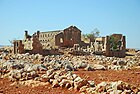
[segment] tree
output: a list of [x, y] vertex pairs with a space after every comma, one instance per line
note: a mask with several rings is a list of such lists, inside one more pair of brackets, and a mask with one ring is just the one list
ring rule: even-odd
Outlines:
[[91, 33], [87, 34], [83, 34], [84, 37], [86, 37], [90, 38], [91, 42], [94, 42], [95, 40], [95, 38], [99, 37], [100, 32], [99, 31], [96, 27]]
[[95, 38], [99, 37], [100, 31], [96, 28], [91, 32], [95, 37]]

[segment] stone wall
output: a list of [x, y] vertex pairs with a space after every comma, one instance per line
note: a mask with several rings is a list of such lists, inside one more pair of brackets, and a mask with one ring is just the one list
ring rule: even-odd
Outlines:
[[99, 37], [97, 38], [96, 38], [94, 43], [92, 44], [94, 48], [95, 53], [96, 52], [101, 51], [99, 52], [104, 51], [105, 47], [104, 43], [105, 45], [105, 37]]
[[78, 28], [74, 26], [71, 26], [65, 29], [64, 30], [64, 31], [60, 33], [55, 36], [55, 45], [59, 47], [73, 47], [75, 43], [76, 44], [81, 44], [81, 32]]
[[64, 36], [63, 32], [60, 33], [55, 36], [55, 45], [61, 47], [63, 46], [64, 40]]
[[33, 41], [32, 36], [28, 35], [28, 31], [25, 31], [24, 40], [23, 38], [22, 42], [24, 46], [24, 49], [27, 50], [32, 50], [33, 49], [32, 45]]
[[39, 32], [39, 40], [43, 47], [43, 49], [48, 49], [55, 48], [55, 36], [61, 32], [60, 30], [56, 31], [44, 32]]
[[24, 52], [24, 45], [22, 44], [22, 40], [14, 40], [14, 54], [20, 53], [19, 54], [25, 53]]
[[[121, 57], [125, 57], [126, 47], [126, 45], [125, 36], [122, 36], [122, 34], [114, 34], [110, 36], [106, 36], [106, 45], [105, 43], [106, 47], [105, 55], [108, 56], [112, 56]], [[118, 43], [115, 48], [115, 45], [113, 49], [113, 45], [111, 45], [116, 43], [112, 43], [110, 40], [112, 39], [110, 39], [111, 37], [115, 38], [114, 41], [114, 42]]]
[[34, 35], [33, 36], [33, 41], [32, 45], [33, 49], [32, 48], [32, 53], [37, 54], [38, 53], [42, 54], [43, 52], [43, 47], [39, 40], [38, 36]]
[[73, 47], [75, 43], [76, 44], [82, 43], [81, 42], [81, 32], [78, 28], [74, 26], [71, 26], [65, 29], [64, 30], [64, 44], [62, 44], [66, 47]]
[[33, 49], [32, 45], [33, 41], [33, 38], [28, 38], [24, 40], [23, 39], [24, 49], [28, 50], [32, 50]]

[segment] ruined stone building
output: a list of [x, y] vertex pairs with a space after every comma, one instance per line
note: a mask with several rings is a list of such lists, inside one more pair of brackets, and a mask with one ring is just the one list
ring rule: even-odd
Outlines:
[[52, 49], [55, 51], [57, 48], [62, 47], [73, 47], [75, 43], [76, 44], [80, 44], [80, 45], [82, 44], [81, 37], [81, 31], [75, 26], [71, 26], [63, 30], [52, 31], [44, 32], [39, 31], [35, 32], [32, 36], [28, 34], [28, 31], [25, 31], [24, 39], [22, 40], [15, 40], [14, 43], [14, 53], [23, 53], [27, 52], [32, 53], [37, 53], [44, 54], [49, 52], [47, 51], [51, 50], [51, 52], [53, 52]]
[[105, 46], [106, 44], [105, 48], [106, 50], [104, 51], [106, 51], [105, 55], [108, 56], [124, 57], [125, 57], [126, 53], [125, 55], [126, 49], [126, 41], [125, 36], [124, 36], [121, 34], [114, 34], [110, 36], [106, 36], [106, 41]]
[[93, 42], [94, 51], [97, 52], [102, 52], [105, 54], [103, 55], [109, 56], [113, 57], [111, 56], [121, 57], [125, 57], [126, 47], [126, 43], [125, 36], [124, 36], [121, 34], [112, 34], [112, 35], [104, 37], [96, 38], [94, 44]]
[[58, 54], [59, 47], [60, 48], [70, 48], [75, 47], [72, 49], [83, 51], [83, 50], [87, 51], [100, 52], [104, 53], [104, 55], [109, 56], [124, 57], [125, 55], [126, 45], [125, 36], [124, 36], [121, 34], [115, 34], [108, 36], [104, 37], [100, 37], [96, 38], [94, 42], [91, 42], [89, 38], [85, 37], [84, 38], [81, 34], [81, 30], [79, 29], [75, 26], [71, 26], [63, 30], [52, 31], [44, 32], [38, 31], [33, 34], [34, 35], [30, 35], [29, 36], [28, 31], [25, 31], [24, 39], [22, 40], [15, 40], [14, 43], [14, 53], [24, 53], [28, 52], [29, 53], [34, 54], [38, 53], [43, 55], [52, 54]]

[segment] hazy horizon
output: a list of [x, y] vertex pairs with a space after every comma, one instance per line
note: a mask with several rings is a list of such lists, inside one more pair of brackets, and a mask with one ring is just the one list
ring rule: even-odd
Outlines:
[[69, 26], [74, 25], [78, 27], [82, 32], [83, 33], [89, 33], [95, 29], [96, 27], [100, 31], [100, 35], [103, 36], [110, 35], [114, 33], [120, 33], [126, 36], [126, 40], [127, 48], [135, 48], [140, 49], [140, 43], [137, 41], [140, 41], [139, 34], [140, 36], [140, 1], [138, 0], [88, 0], [84, 1], [78, 0], [72, 0], [68, 1], [64, 0], [59, 1], [51, 0], [25, 0], [21, 1], [17, 0], [0, 0], [0, 9], [1, 13], [0, 18], [0, 45], [10, 45], [10, 44], [9, 40], [18, 39], [23, 39], [25, 30], [28, 30], [31, 35], [38, 30], [42, 31], [63, 30]]

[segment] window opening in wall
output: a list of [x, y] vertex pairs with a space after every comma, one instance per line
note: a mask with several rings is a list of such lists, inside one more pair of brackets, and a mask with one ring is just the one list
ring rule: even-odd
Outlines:
[[60, 39], [60, 43], [63, 43], [63, 39], [61, 37]]
[[17, 48], [18, 46], [18, 41], [17, 43]]

